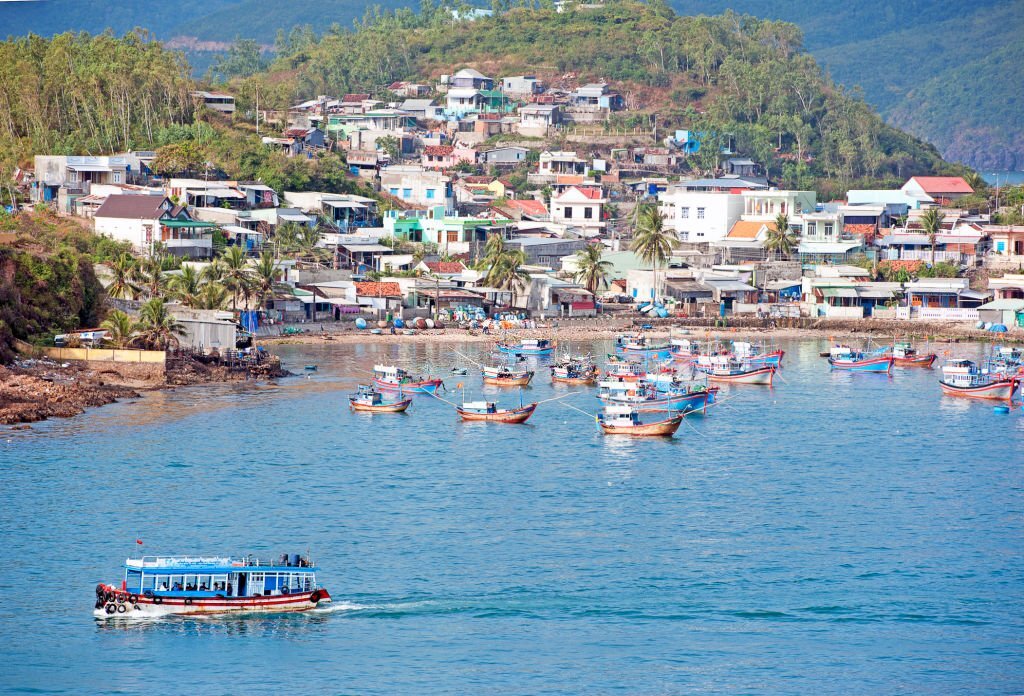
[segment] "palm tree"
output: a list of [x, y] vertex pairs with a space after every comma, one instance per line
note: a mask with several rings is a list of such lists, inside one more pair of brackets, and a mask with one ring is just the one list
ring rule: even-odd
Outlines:
[[300, 234], [300, 229], [298, 224], [293, 222], [286, 222], [278, 225], [274, 233], [274, 243], [277, 255], [280, 256], [282, 252], [287, 252], [295, 250], [299, 246], [298, 241]]
[[220, 258], [216, 258], [202, 270], [201, 277], [202, 281], [206, 283], [218, 283], [224, 280], [226, 271], [224, 263]]
[[166, 350], [169, 346], [178, 344], [180, 336], [184, 335], [186, 329], [168, 311], [165, 303], [161, 298], [155, 297], [146, 302], [140, 310], [140, 318], [138, 326], [139, 339], [150, 348], [158, 350]]
[[166, 280], [163, 273], [162, 263], [158, 257], [147, 257], [136, 264], [136, 280], [144, 290], [146, 295], [150, 298], [161, 297], [166, 289]]
[[613, 267], [611, 262], [602, 260], [603, 248], [601, 244], [591, 244], [577, 253], [577, 270], [574, 277], [574, 281], [583, 283], [589, 292], [596, 294], [598, 290], [607, 280]]
[[788, 216], [781, 212], [775, 219], [773, 226], [769, 227], [768, 231], [764, 244], [765, 249], [773, 253], [777, 258], [790, 255], [797, 245], [798, 241], [795, 234], [793, 234], [790, 228]]
[[182, 267], [179, 275], [172, 277], [170, 284], [173, 296], [189, 307], [194, 307], [195, 298], [203, 284], [201, 274], [191, 265], [187, 265]]
[[228, 248], [221, 258], [224, 264], [224, 283], [232, 293], [232, 310], [237, 309], [237, 303], [238, 295], [244, 292], [248, 274], [247, 266], [248, 262], [244, 252], [240, 247], [233, 246]]
[[271, 252], [264, 250], [252, 270], [253, 285], [261, 303], [265, 304], [267, 299], [279, 285], [278, 279], [280, 274], [280, 267]]
[[929, 208], [920, 216], [920, 222], [923, 232], [927, 235], [931, 250], [931, 265], [935, 265], [935, 255], [937, 240], [937, 235], [941, 230], [945, 215], [940, 212], [938, 208]]
[[123, 348], [127, 347], [136, 335], [136, 324], [129, 315], [120, 310], [113, 310], [108, 315], [106, 319], [101, 323], [100, 328], [104, 329], [107, 333], [105, 340], [110, 344], [116, 348]]
[[638, 224], [634, 233], [632, 249], [640, 259], [654, 267], [654, 287], [655, 301], [661, 295], [657, 275], [659, 267], [666, 264], [677, 241], [673, 233], [664, 227], [664, 218], [655, 206], [646, 207], [640, 214]]
[[506, 251], [504, 237], [500, 234], [489, 235], [484, 248], [484, 255], [481, 261], [481, 266], [485, 268], [491, 267]]
[[511, 291], [511, 303], [514, 307], [518, 290], [523, 290], [528, 287], [531, 277], [522, 267], [526, 261], [525, 251], [520, 250], [510, 250], [503, 253], [497, 258], [485, 277], [485, 281], [489, 286]]
[[195, 309], [218, 310], [224, 309], [227, 304], [228, 295], [228, 291], [222, 284], [214, 282], [210, 282], [202, 285], [201, 289], [195, 297], [193, 306]]
[[129, 253], [123, 253], [108, 264], [113, 274], [113, 281], [107, 289], [108, 296], [115, 299], [135, 299], [139, 292], [139, 287], [135, 281], [137, 275], [135, 259]]

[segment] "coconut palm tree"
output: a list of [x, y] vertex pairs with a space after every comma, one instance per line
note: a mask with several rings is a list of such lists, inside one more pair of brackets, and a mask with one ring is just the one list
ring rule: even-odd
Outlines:
[[185, 334], [184, 327], [168, 312], [165, 302], [160, 297], [154, 297], [146, 302], [140, 309], [140, 317], [138, 325], [139, 340], [150, 348], [158, 350], [165, 350], [172, 345], [178, 345], [180, 336]]
[[121, 310], [113, 310], [108, 315], [106, 319], [101, 323], [100, 328], [104, 329], [107, 333], [105, 338], [106, 342], [116, 348], [126, 348], [136, 336], [136, 324], [130, 316]]
[[165, 293], [167, 286], [167, 281], [165, 277], [160, 258], [156, 257], [148, 257], [143, 259], [136, 264], [136, 282], [139, 283], [147, 297], [152, 298], [160, 297]]
[[224, 276], [223, 281], [225, 285], [232, 294], [232, 310], [237, 309], [238, 296], [244, 292], [248, 274], [248, 261], [242, 249], [236, 245], [228, 248], [221, 257], [224, 265]]
[[764, 244], [765, 249], [774, 254], [776, 258], [783, 257], [790, 255], [797, 246], [798, 241], [796, 235], [791, 231], [788, 216], [781, 212], [775, 219], [773, 226], [769, 227], [768, 231]]
[[273, 295], [275, 290], [283, 285], [279, 282], [280, 272], [280, 267], [271, 252], [264, 250], [252, 270], [252, 278], [256, 293], [261, 303], [265, 308], [267, 300]]
[[201, 289], [194, 298], [194, 303], [192, 306], [197, 309], [216, 310], [223, 310], [227, 304], [228, 298], [228, 290], [220, 283], [210, 282], [202, 285]]
[[603, 248], [601, 244], [591, 244], [578, 252], [576, 260], [577, 270], [574, 276], [574, 280], [584, 284], [589, 292], [596, 294], [598, 290], [607, 280], [613, 267], [611, 262], [602, 260]]
[[169, 284], [173, 296], [187, 306], [194, 307], [195, 298], [203, 284], [202, 276], [193, 265], [182, 266], [180, 274], [173, 277]]
[[135, 259], [129, 253], [123, 253], [108, 264], [113, 276], [113, 281], [107, 289], [107, 294], [113, 299], [134, 299], [138, 296], [140, 288], [136, 282], [137, 275]]
[[530, 274], [522, 268], [526, 261], [525, 251], [519, 250], [510, 250], [502, 253], [490, 268], [485, 278], [485, 282], [490, 286], [510, 291], [513, 307], [517, 296], [517, 291], [524, 290], [530, 285]]
[[219, 283], [223, 281], [225, 277], [226, 270], [224, 262], [219, 258], [215, 258], [211, 263], [204, 267], [201, 273], [201, 280], [205, 283]]
[[930, 208], [921, 215], [920, 220], [922, 231], [927, 235], [931, 250], [931, 265], [935, 265], [935, 254], [937, 242], [937, 235], [941, 230], [945, 215], [940, 212], [938, 208]]
[[658, 270], [661, 266], [666, 264], [677, 241], [672, 231], [665, 228], [664, 223], [664, 218], [655, 206], [647, 207], [640, 213], [639, 222], [635, 230], [632, 245], [632, 251], [644, 262], [652, 265], [654, 269], [654, 280], [655, 300], [662, 294], [658, 282]]

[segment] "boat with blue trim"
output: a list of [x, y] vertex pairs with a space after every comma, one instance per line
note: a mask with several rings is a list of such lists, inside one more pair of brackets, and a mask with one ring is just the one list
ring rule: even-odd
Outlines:
[[354, 411], [376, 413], [400, 413], [408, 409], [412, 402], [412, 398], [405, 396], [400, 389], [397, 398], [386, 396], [373, 385], [357, 385], [357, 392], [349, 396], [350, 408]]
[[777, 367], [773, 365], [760, 365], [738, 360], [729, 356], [714, 356], [707, 362], [696, 365], [695, 369], [706, 374], [709, 381], [716, 382], [772, 386]]
[[619, 334], [616, 340], [616, 352], [627, 355], [659, 359], [664, 359], [670, 357], [671, 347], [669, 343], [655, 344], [644, 334], [627, 334]]
[[546, 356], [551, 354], [556, 347], [552, 341], [545, 339], [524, 339], [517, 343], [498, 342], [497, 346], [497, 350], [502, 353], [525, 356]]
[[951, 359], [942, 368], [943, 376], [940, 383], [943, 393], [949, 396], [1012, 401], [1015, 395], [1021, 380], [1017, 375], [995, 370], [990, 366], [980, 366], [969, 359]]
[[172, 614], [213, 614], [243, 612], [274, 613], [308, 611], [331, 601], [329, 592], [316, 582], [317, 568], [307, 558], [297, 554], [284, 554], [276, 561], [257, 558], [251, 555], [239, 558], [215, 556], [147, 556], [125, 560], [123, 581], [119, 585], [97, 584], [94, 614], [97, 618], [128, 618], [162, 616]]
[[831, 349], [828, 359], [831, 369], [834, 369], [865, 373], [891, 373], [895, 360], [891, 353], [867, 353], [853, 350], [847, 346], [836, 346]]

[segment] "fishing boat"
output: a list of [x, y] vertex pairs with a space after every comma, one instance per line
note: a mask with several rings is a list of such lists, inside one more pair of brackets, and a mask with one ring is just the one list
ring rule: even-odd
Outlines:
[[696, 365], [696, 368], [707, 375], [708, 380], [712, 382], [772, 386], [774, 377], [777, 369], [774, 365], [756, 365], [727, 356], [713, 356], [712, 360], [708, 363]]
[[497, 347], [498, 351], [506, 354], [528, 356], [546, 356], [551, 354], [555, 347], [552, 341], [545, 339], [524, 339], [517, 343], [498, 342]]
[[595, 383], [599, 375], [599, 371], [592, 358], [588, 357], [575, 358], [567, 356], [551, 366], [551, 376], [552, 382], [579, 385], [586, 385]]
[[781, 367], [782, 358], [784, 357], [785, 351], [780, 349], [767, 350], [762, 346], [758, 346], [748, 342], [737, 341], [733, 341], [733, 348], [732, 352], [733, 356], [740, 360], [748, 362], [754, 365], [772, 365], [776, 367]]
[[701, 352], [699, 342], [690, 338], [674, 336], [670, 338], [670, 349], [669, 353], [671, 358], [676, 361], [681, 361], [688, 362], [698, 357]]
[[896, 367], [920, 367], [931, 368], [938, 356], [934, 353], [920, 353], [908, 342], [894, 342], [891, 348], [891, 353]]
[[518, 369], [505, 365], [497, 366], [482, 366], [484, 384], [503, 386], [525, 386], [529, 384], [534, 375], [534, 371], [526, 369]]
[[831, 369], [843, 370], [864, 373], [891, 373], [895, 360], [891, 354], [871, 354], [853, 350], [846, 346], [838, 346], [833, 348], [828, 359]]
[[461, 418], [466, 421], [483, 421], [514, 424], [520, 424], [526, 422], [537, 408], [537, 403], [524, 404], [517, 408], [505, 409], [499, 409], [494, 402], [485, 401], [465, 402], [460, 406], [456, 406], [456, 410]]
[[630, 392], [612, 393], [608, 399], [609, 403], [629, 404], [639, 412], [652, 412], [675, 411], [684, 413], [692, 411], [705, 410], [709, 404], [713, 403], [714, 395], [719, 391], [717, 387], [708, 388], [704, 386], [691, 389], [684, 387], [676, 390], [665, 392], [659, 392], [653, 385], [647, 384], [643, 388]]
[[643, 364], [637, 361], [625, 360], [614, 356], [610, 356], [605, 371], [608, 378], [613, 380], [638, 381], [646, 375], [647, 371]]
[[412, 402], [412, 397], [405, 397], [400, 390], [397, 398], [388, 398], [372, 385], [358, 385], [357, 392], [349, 396], [350, 407], [353, 411], [377, 413], [395, 413], [404, 412]]
[[981, 399], [1004, 400], [1012, 400], [1021, 381], [1017, 375], [1009, 375], [1003, 372], [989, 370], [968, 359], [951, 359], [942, 368], [943, 375], [939, 382], [944, 395]]
[[278, 560], [263, 560], [252, 557], [146, 556], [136, 559], [127, 559], [124, 565], [124, 577], [120, 584], [99, 584], [96, 588], [94, 616], [98, 618], [142, 617], [175, 614], [214, 614], [234, 612], [273, 613], [307, 611], [331, 601], [330, 593], [316, 582], [317, 568], [299, 554], [285, 555]]
[[663, 419], [644, 423], [640, 418], [637, 409], [630, 405], [611, 404], [605, 407], [597, 417], [599, 425], [604, 433], [610, 435], [626, 435], [639, 437], [672, 436], [678, 429], [684, 416], [678, 413]]
[[398, 390], [408, 393], [434, 393], [444, 382], [439, 378], [412, 375], [402, 368], [392, 365], [374, 365], [374, 383], [379, 389], [391, 391]]
[[670, 343], [654, 344], [644, 335], [620, 334], [616, 341], [616, 351], [624, 355], [628, 355], [662, 359], [669, 357], [671, 350]]

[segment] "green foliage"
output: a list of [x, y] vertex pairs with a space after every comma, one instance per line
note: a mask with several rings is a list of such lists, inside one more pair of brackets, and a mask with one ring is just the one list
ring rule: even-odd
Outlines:
[[238, 77], [249, 77], [265, 69], [269, 63], [264, 58], [259, 44], [255, 40], [236, 37], [235, 41], [228, 49], [226, 53], [214, 60], [207, 75], [211, 80], [223, 82]]
[[59, 333], [97, 325], [102, 309], [103, 290], [93, 270], [91, 234], [73, 223], [46, 215], [21, 214], [5, 225], [19, 236], [12, 245], [0, 245], [0, 361], [8, 361], [12, 356], [10, 341], [11, 337], [33, 342], [44, 341]]

